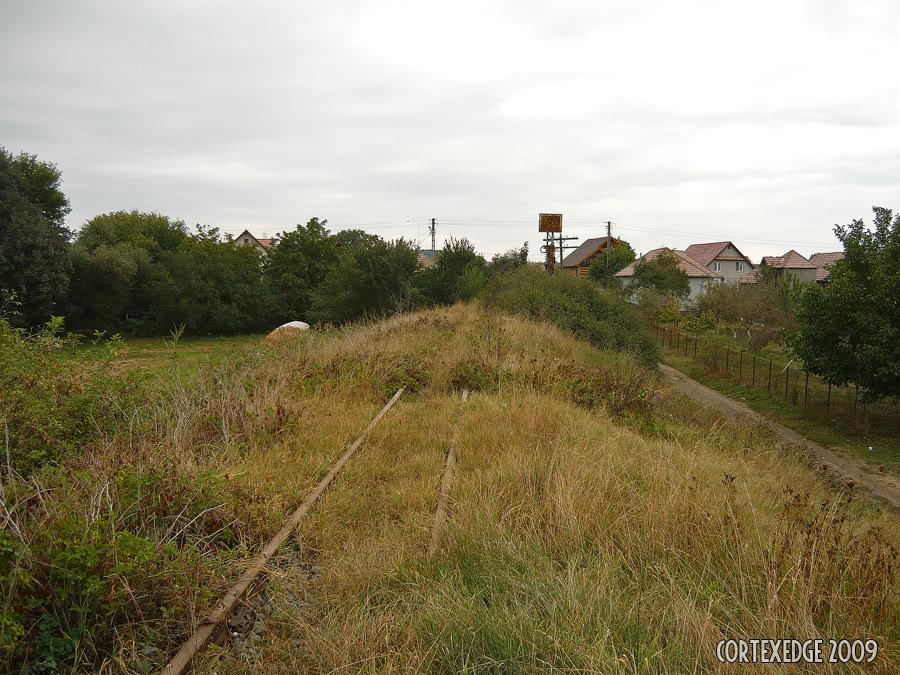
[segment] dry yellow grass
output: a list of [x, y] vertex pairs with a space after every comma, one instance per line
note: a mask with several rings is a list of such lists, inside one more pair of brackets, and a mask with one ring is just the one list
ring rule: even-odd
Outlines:
[[[117, 572], [115, 591], [126, 598], [113, 632], [83, 638], [82, 672], [134, 673], [160, 666], [392, 393], [402, 385], [411, 389], [364, 443], [269, 571], [263, 590], [270, 609], [259, 614], [263, 638], [249, 646], [213, 646], [198, 665], [201, 673], [580, 672], [612, 673], [845, 672], [856, 667], [725, 666], [715, 661], [715, 643], [722, 638], [874, 638], [881, 644], [877, 661], [859, 671], [889, 673], [900, 671], [897, 574], [898, 516], [824, 485], [791, 449], [779, 449], [767, 429], [730, 422], [662, 389], [659, 380], [627, 355], [598, 351], [551, 326], [485, 312], [471, 303], [341, 330], [306, 333], [278, 344], [253, 346], [241, 357], [208, 368], [170, 369], [106, 447], [68, 459], [62, 470], [37, 477], [33, 485], [9, 486], [27, 508], [16, 511], [17, 524], [28, 538], [71, 521], [77, 530], [108, 523], [112, 541], [124, 531], [159, 543], [157, 577], [146, 578], [142, 568]], [[434, 555], [425, 556], [452, 425], [458, 424], [458, 461], [447, 522]], [[463, 386], [474, 392], [463, 410], [457, 401]], [[147, 603], [166, 604], [166, 614]]]
[[[897, 517], [827, 488], [790, 450], [779, 450], [765, 429], [731, 423], [668, 394], [658, 395], [652, 414], [614, 417], [599, 407], [589, 411], [568, 401], [566, 383], [572, 365], [613, 367], [617, 357], [597, 353], [548, 326], [482, 314], [474, 305], [446, 310], [412, 315], [330, 337], [309, 339], [283, 349], [285, 381], [267, 394], [291, 409], [291, 429], [275, 443], [260, 444], [238, 458], [229, 452], [219, 465], [252, 493], [272, 495], [260, 508], [267, 518], [297, 500], [378, 406], [378, 382], [391, 379], [378, 369], [410, 361], [428, 364], [428, 382], [421, 392], [405, 399], [372, 435], [302, 528], [293, 555], [321, 570], [312, 579], [296, 565], [269, 579], [267, 588], [276, 612], [266, 620], [266, 639], [252, 648], [213, 649], [201, 672], [601, 672], [845, 672], [847, 666], [725, 666], [715, 661], [715, 643], [723, 637], [875, 638], [882, 651], [865, 672], [896, 672], [898, 599], [890, 546], [897, 546]], [[434, 558], [424, 556], [457, 399], [453, 390], [459, 363], [479, 362], [499, 380], [473, 396], [460, 418], [459, 459], [448, 523]], [[320, 365], [367, 362], [369, 366], [335, 370], [309, 393], [286, 399], [301, 361]], [[312, 605], [292, 603], [296, 597], [311, 597]], [[622, 376], [635, 365], [621, 358]]]

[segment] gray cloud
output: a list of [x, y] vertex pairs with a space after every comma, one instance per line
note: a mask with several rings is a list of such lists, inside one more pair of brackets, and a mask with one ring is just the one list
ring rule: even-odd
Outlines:
[[[854, 4], [810, 0], [789, 5], [766, 1], [738, 7], [710, 2], [528, 3], [174, 3], [5, 3], [0, 11], [0, 142], [12, 151], [27, 150], [59, 165], [74, 209], [68, 223], [74, 227], [102, 211], [139, 208], [238, 231], [248, 225], [271, 234], [317, 215], [336, 225], [391, 222], [370, 229], [384, 236], [421, 236], [420, 221], [438, 216], [441, 235], [469, 236], [487, 254], [529, 241], [537, 251], [536, 217], [539, 211], [562, 211], [570, 235], [600, 234], [600, 221], [611, 220], [640, 251], [660, 245], [683, 246], [704, 237], [734, 239], [753, 259], [794, 246], [805, 253], [837, 247], [830, 226], [868, 215], [872, 204], [900, 207], [900, 84], [890, 74], [900, 55], [900, 10], [892, 2]], [[449, 220], [506, 220], [518, 223], [453, 222]]]

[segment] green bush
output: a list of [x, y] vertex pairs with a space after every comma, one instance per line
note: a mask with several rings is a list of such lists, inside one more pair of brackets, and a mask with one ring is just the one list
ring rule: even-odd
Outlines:
[[118, 336], [104, 342], [105, 350], [100, 362], [88, 370], [60, 357], [59, 352], [74, 346], [76, 337], [62, 335], [63, 317], [54, 317], [37, 332], [29, 333], [25, 329], [12, 327], [7, 319], [9, 309], [15, 307], [15, 298], [6, 301], [7, 309], [0, 308], [0, 439], [4, 452], [8, 452], [12, 469], [25, 475], [41, 465], [55, 462], [66, 453], [80, 448], [113, 428], [129, 407], [140, 403], [134, 388], [134, 376], [114, 375], [108, 369], [109, 363], [118, 353], [123, 344]]
[[497, 277], [485, 289], [482, 298], [487, 307], [554, 323], [601, 348], [632, 352], [645, 364], [652, 365], [659, 361], [658, 351], [654, 341], [629, 303], [588, 280], [563, 273], [550, 276], [537, 267], [523, 267]]
[[461, 391], [466, 390], [471, 392], [486, 391], [496, 391], [498, 372], [493, 372], [483, 364], [475, 361], [464, 361], [456, 364], [453, 368], [450, 375], [450, 386], [455, 390]]
[[[11, 571], [0, 574], [0, 669], [29, 673], [73, 671], [72, 661], [95, 663], [99, 655], [111, 653], [124, 640], [139, 638], [152, 642], [177, 636], [186, 617], [185, 592], [198, 593], [195, 600], [200, 606], [212, 601], [215, 591], [196, 584], [208, 568], [216, 564], [212, 553], [233, 548], [241, 531], [234, 498], [225, 492], [227, 485], [211, 474], [179, 475], [157, 470], [118, 469], [104, 475], [104, 507], [92, 513], [82, 501], [83, 491], [97, 476], [64, 468], [49, 468], [35, 474], [35, 483], [60, 496], [60, 501], [38, 526], [27, 531], [27, 546], [0, 529], [0, 566]], [[21, 482], [8, 485], [10, 499], [21, 499], [33, 486]]]

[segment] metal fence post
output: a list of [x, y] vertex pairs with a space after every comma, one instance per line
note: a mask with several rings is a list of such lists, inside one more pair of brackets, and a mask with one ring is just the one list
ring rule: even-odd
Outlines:
[[790, 372], [790, 368], [789, 364], [786, 368], [786, 373], [785, 394], [785, 401], [787, 401], [788, 397], [788, 389]]
[[697, 344], [698, 338], [695, 338], [694, 345], [694, 355], [696, 361], [697, 353]]
[[810, 372], [806, 371], [805, 382], [804, 406], [805, 410], [807, 407], [808, 395], [809, 373]]
[[680, 335], [681, 337], [680, 331], [678, 331], [676, 337], [676, 352], [681, 350], [680, 349]]

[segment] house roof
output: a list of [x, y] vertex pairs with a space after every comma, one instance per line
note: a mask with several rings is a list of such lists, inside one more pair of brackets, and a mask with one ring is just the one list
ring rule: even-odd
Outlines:
[[[714, 259], [729, 260], [745, 260], [752, 266], [749, 259], [745, 257], [731, 241], [718, 242], [695, 244], [690, 245], [684, 252], [694, 260], [707, 267]], [[721, 256], [722, 251], [728, 246], [732, 246], [741, 256]]]
[[624, 268], [615, 275], [618, 277], [633, 277], [635, 267], [640, 260], [653, 260], [664, 252], [670, 252], [676, 255], [679, 260], [679, 268], [692, 278], [721, 278], [721, 275], [709, 269], [683, 251], [662, 247], [650, 251], [636, 261]]
[[[761, 263], [774, 268], [789, 269], [815, 269], [818, 267], [793, 249], [781, 256], [764, 256]], [[759, 267], [757, 267], [738, 281], [742, 284], [752, 284], [757, 283], [759, 272]], [[817, 280], [821, 280], [827, 277], [827, 272], [822, 276], [823, 270], [817, 270]], [[843, 254], [816, 254], [825, 256], [834, 255], [838, 255], [843, 256]]]
[[743, 277], [739, 279], [738, 284], [753, 284], [757, 283], [758, 276], [760, 272], [759, 267], [756, 267]]
[[844, 251], [838, 252], [815, 253], [808, 259], [815, 267], [820, 268], [830, 265], [844, 258]]
[[427, 255], [428, 252], [435, 253], [432, 251], [420, 251], [418, 254], [418, 259], [422, 266], [426, 268], [434, 266], [434, 258]]
[[249, 230], [245, 230], [235, 238], [234, 241], [238, 241], [246, 235], [250, 237], [266, 250], [272, 247], [274, 243], [274, 238], [258, 238], [252, 234]]
[[[607, 239], [607, 237], [601, 237], [597, 238], [591, 238], [587, 239], [563, 259], [562, 267], [576, 267], [582, 264], [585, 260], [598, 251]], [[619, 243], [613, 236], [612, 241], [614, 246]]]
[[816, 281], [825, 281], [830, 274], [830, 266], [839, 260], [844, 259], [844, 251], [837, 252], [815, 253], [808, 259], [817, 269]]
[[775, 268], [796, 269], [814, 269], [816, 266], [800, 254], [793, 249], [781, 256], [763, 256], [763, 263]]

